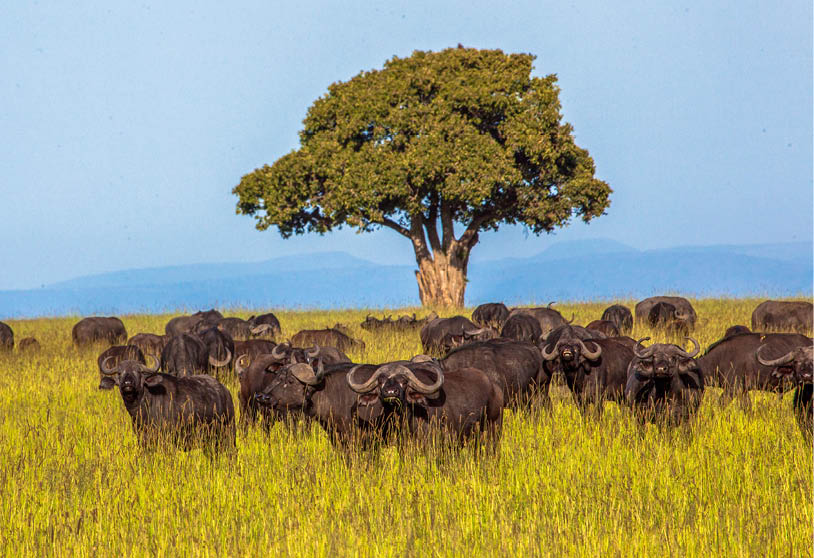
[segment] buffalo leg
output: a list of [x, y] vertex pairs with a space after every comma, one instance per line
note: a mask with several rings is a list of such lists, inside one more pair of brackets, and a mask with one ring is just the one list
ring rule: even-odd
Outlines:
[[814, 408], [812, 405], [812, 397], [814, 390], [814, 384], [805, 384], [795, 389], [793, 405], [795, 416], [802, 433], [806, 440], [810, 443], [814, 434]]

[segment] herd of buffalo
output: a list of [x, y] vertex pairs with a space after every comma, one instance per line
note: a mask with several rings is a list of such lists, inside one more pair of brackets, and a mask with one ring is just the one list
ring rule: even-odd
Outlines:
[[[235, 413], [231, 394], [218, 379], [234, 372], [238, 376], [241, 419], [247, 425], [289, 418], [317, 420], [337, 445], [395, 437], [425, 439], [438, 433], [454, 444], [480, 439], [495, 445], [499, 440], [504, 408], [533, 404], [549, 405], [549, 387], [554, 374], [561, 374], [581, 412], [598, 417], [606, 400], [629, 406], [639, 420], [678, 424], [693, 418], [707, 385], [723, 388], [722, 403], [738, 398], [743, 406], [749, 406], [748, 390], [757, 389], [780, 393], [794, 388], [793, 411], [806, 438], [812, 435], [812, 337], [812, 303], [766, 300], [753, 311], [751, 327], [734, 325], [700, 357], [700, 344], [690, 336], [698, 318], [688, 299], [664, 296], [648, 298], [636, 304], [633, 314], [626, 306], [614, 305], [585, 327], [576, 325], [551, 307], [509, 309], [502, 303], [481, 304], [470, 317], [367, 317], [360, 327], [369, 331], [418, 332], [425, 355], [379, 364], [353, 363], [345, 353], [366, 348], [339, 324], [329, 329], [300, 331], [287, 342], [275, 343], [282, 331], [278, 319], [271, 313], [245, 319], [225, 317], [213, 309], [171, 319], [165, 326], [165, 336], [142, 332], [129, 338], [120, 318], [90, 316], [73, 326], [72, 341], [79, 349], [109, 345], [98, 357], [101, 390], [117, 387], [141, 444], [149, 446], [168, 440], [186, 449], [203, 443], [206, 448], [235, 447]], [[652, 343], [628, 337], [635, 320], [692, 343], [690, 352], [678, 344]], [[8, 325], [0, 322], [0, 352], [14, 349], [14, 333]], [[19, 340], [18, 351], [34, 351], [40, 348], [36, 338]]]

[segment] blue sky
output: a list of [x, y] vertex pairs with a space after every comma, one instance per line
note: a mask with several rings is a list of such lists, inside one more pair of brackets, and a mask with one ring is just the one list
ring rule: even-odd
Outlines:
[[33, 287], [76, 276], [125, 268], [200, 262], [260, 260], [305, 251], [343, 250], [382, 263], [413, 263], [410, 243], [389, 230], [362, 236], [349, 231], [282, 240], [275, 231], [256, 232], [252, 218], [235, 215], [232, 188], [243, 175], [297, 147], [297, 135], [308, 106], [334, 81], [348, 79], [362, 70], [378, 68], [392, 55], [407, 56], [415, 49], [437, 50], [458, 44], [537, 54], [535, 74], [558, 74], [565, 119], [574, 125], [577, 142], [593, 154], [599, 175], [615, 189], [608, 214], [587, 225], [576, 223], [552, 236], [535, 237], [516, 227], [482, 235], [472, 260], [537, 253], [557, 241], [604, 236], [642, 249], [691, 244], [782, 242], [812, 238], [812, 7], [810, 2], [686, 2], [670, 6], [652, 2], [515, 3], [502, 9], [493, 2], [304, 3], [279, 6], [264, 2], [71, 3], [15, 1], [0, 7], [0, 263], [0, 289]]

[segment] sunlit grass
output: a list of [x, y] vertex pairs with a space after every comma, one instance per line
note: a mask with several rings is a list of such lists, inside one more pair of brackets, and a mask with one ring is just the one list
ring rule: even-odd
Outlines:
[[[690, 429], [639, 428], [627, 410], [610, 403], [599, 421], [583, 419], [562, 386], [555, 386], [552, 411], [506, 411], [499, 455], [477, 455], [476, 451], [386, 447], [376, 452], [337, 452], [317, 425], [275, 426], [267, 433], [257, 427], [238, 434], [238, 454], [210, 459], [201, 451], [140, 452], [118, 392], [99, 392], [95, 353], [78, 354], [70, 343], [70, 329], [76, 319], [10, 320], [17, 339], [33, 334], [45, 348], [40, 354], [0, 356], [0, 547], [4, 555], [115, 556], [467, 556], [603, 555], [618, 556], [810, 556], [812, 540], [812, 456], [793, 418], [790, 398], [752, 392], [754, 406], [748, 414], [734, 404], [723, 410], [716, 403], [719, 390], [708, 390], [697, 421]], [[368, 333], [357, 326], [369, 311], [360, 311], [278, 312], [285, 338], [299, 330], [345, 323], [367, 344], [367, 352], [350, 354], [355, 361], [381, 362], [421, 353], [418, 333], [390, 335]], [[693, 300], [701, 324], [695, 334], [703, 348], [719, 338], [730, 324], [746, 324], [758, 300]], [[561, 304], [556, 307], [582, 325], [598, 317], [608, 304]], [[128, 332], [161, 332], [169, 316], [123, 316]], [[638, 326], [631, 336], [666, 339]], [[402, 309], [391, 313], [428, 313], [420, 309]], [[235, 395], [238, 384], [233, 379], [226, 384]]]

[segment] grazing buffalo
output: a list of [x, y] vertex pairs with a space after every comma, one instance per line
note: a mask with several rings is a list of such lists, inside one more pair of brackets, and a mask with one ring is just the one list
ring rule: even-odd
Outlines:
[[745, 333], [751, 333], [751, 330], [747, 326], [741, 325], [736, 325], [728, 327], [724, 334], [724, 338]]
[[157, 373], [159, 362], [153, 356], [154, 366], [148, 367], [143, 363], [131, 360], [125, 360], [114, 367], [108, 363], [103, 363], [104, 374], [117, 377], [120, 394], [130, 417], [141, 446], [150, 447], [169, 442], [186, 450], [201, 444], [209, 450], [235, 446], [234, 406], [229, 391], [213, 377], [206, 375], [198, 375], [179, 378], [168, 374]]
[[276, 344], [270, 341], [263, 339], [254, 339], [246, 341], [234, 341], [234, 354], [233, 361], [236, 361], [239, 356], [244, 355], [251, 361], [252, 361], [260, 355], [263, 354], [269, 354], [274, 348]]
[[41, 346], [37, 339], [33, 337], [25, 337], [19, 341], [18, 348], [19, 352], [37, 352], [41, 350]]
[[620, 402], [624, 401], [624, 391], [628, 365], [633, 357], [633, 351], [623, 344], [609, 339], [582, 339], [579, 331], [572, 326], [562, 326], [552, 331], [541, 348], [544, 371], [549, 378], [558, 371], [562, 373], [577, 405], [583, 413], [591, 411], [596, 416], [601, 415], [604, 400]]
[[11, 351], [14, 346], [14, 337], [12, 328], [6, 324], [0, 321], [0, 352], [7, 351]]
[[797, 421], [805, 437], [810, 441], [814, 432], [814, 416], [812, 406], [814, 364], [812, 360], [814, 353], [814, 346], [810, 344], [800, 347], [777, 358], [768, 360], [761, 356], [762, 345], [755, 353], [756, 360], [762, 365], [773, 368], [773, 376], [783, 379], [785, 383], [791, 383], [795, 385], [793, 407]]
[[453, 350], [440, 363], [445, 370], [459, 370], [473, 368], [481, 370], [502, 388], [505, 405], [517, 406], [527, 403], [535, 393], [539, 392], [543, 404], [549, 404], [548, 393], [551, 377], [544, 374], [540, 352], [533, 343], [501, 339], [494, 339], [468, 344]]
[[625, 391], [626, 398], [640, 421], [664, 421], [671, 424], [676, 424], [686, 421], [695, 415], [703, 397], [704, 383], [704, 374], [694, 358], [700, 351], [700, 346], [696, 340], [687, 337], [696, 347], [691, 354], [674, 344], [654, 344], [645, 349], [639, 344], [650, 338], [644, 338], [638, 342], [628, 369], [628, 375]]
[[213, 368], [218, 369], [229, 367], [232, 362], [235, 355], [235, 344], [231, 337], [216, 327], [212, 327], [202, 332], [199, 336], [207, 349], [209, 363]]
[[612, 321], [606, 320], [594, 320], [587, 325], [585, 329], [597, 332], [607, 337], [616, 337], [620, 335], [619, 329], [617, 327]]
[[811, 302], [803, 301], [778, 301], [768, 300], [757, 306], [752, 314], [751, 321], [752, 329], [756, 331], [789, 331], [801, 333], [809, 333], [812, 329], [812, 316], [814, 312], [814, 307]]
[[180, 316], [173, 318], [165, 325], [165, 334], [170, 337], [193, 332], [198, 325], [202, 323], [211, 326], [216, 325], [219, 320], [223, 318], [222, 314], [214, 309], [207, 311], [200, 311], [190, 316]]
[[169, 338], [165, 336], [147, 333], [140, 333], [133, 336], [128, 340], [127, 344], [139, 347], [144, 355], [152, 354], [153, 355], [160, 359], [161, 354]]
[[79, 348], [85, 347], [101, 342], [110, 345], [114, 345], [124, 343], [128, 337], [124, 325], [120, 319], [115, 317], [89, 317], [81, 320], [72, 327], [72, 339], [75, 346]]
[[274, 338], [282, 333], [280, 322], [274, 314], [270, 313], [266, 313], [258, 316], [251, 316], [248, 320], [254, 327], [266, 325], [271, 329], [265, 330], [260, 334], [267, 334], [271, 337]]
[[551, 302], [547, 307], [525, 308], [515, 308], [510, 311], [510, 316], [518, 314], [524, 314], [532, 316], [537, 319], [541, 327], [543, 337], [547, 336], [551, 331], [563, 325], [567, 325], [573, 322], [573, 315], [569, 322], [556, 310], [550, 307], [555, 303]]
[[609, 307], [604, 310], [601, 319], [612, 322], [616, 326], [620, 333], [629, 333], [633, 327], [633, 317], [631, 312], [627, 307], [617, 304]]
[[686, 298], [673, 296], [657, 296], [644, 299], [635, 305], [635, 314], [636, 320], [640, 323], [647, 323], [651, 308], [659, 303], [664, 303], [671, 304], [675, 309], [675, 316], [680, 320], [686, 324], [689, 330], [694, 329], [697, 318], [696, 312], [690, 303]]
[[488, 303], [478, 306], [473, 312], [472, 317], [472, 321], [476, 324], [482, 327], [489, 327], [498, 331], [502, 329], [509, 315], [509, 309], [502, 303]]
[[668, 302], [660, 301], [653, 305], [650, 309], [647, 315], [647, 324], [654, 329], [663, 330], [669, 335], [681, 335], [686, 336], [689, 332], [691, 328], [690, 323], [690, 314], [678, 309], [675, 305]]
[[[181, 334], [170, 338], [161, 354], [161, 367], [164, 372], [178, 376], [182, 376], [205, 373], [211, 361], [208, 349], [198, 336], [190, 334]], [[218, 366], [213, 361], [212, 366]]]
[[356, 365], [347, 373], [346, 380], [351, 389], [358, 394], [356, 410], [357, 418], [387, 437], [391, 431], [418, 436], [424, 438], [439, 431], [449, 439], [461, 443], [481, 435], [494, 444], [498, 442], [502, 422], [503, 394], [499, 386], [483, 371], [472, 368], [445, 371], [437, 361], [423, 355], [410, 361], [401, 361], [382, 364], [371, 373], [368, 366]]
[[445, 354], [453, 348], [464, 344], [469, 341], [477, 341], [490, 339], [498, 336], [498, 333], [490, 328], [480, 328], [468, 319], [462, 316], [457, 316], [449, 318], [437, 318], [424, 325], [419, 333], [424, 352]]
[[748, 391], [754, 389], [780, 393], [791, 387], [773, 374], [773, 367], [761, 365], [754, 357], [756, 351], [762, 345], [766, 345], [762, 352], [764, 359], [772, 359], [786, 354], [797, 348], [811, 344], [811, 339], [801, 334], [776, 333], [772, 334], [748, 333], [726, 337], [712, 344], [698, 361], [703, 373], [707, 384], [723, 388], [720, 404], [725, 406], [734, 397], [738, 397], [744, 409], [750, 407]]
[[[246, 341], [252, 338], [267, 337], [273, 338], [276, 331], [272, 325], [268, 324], [260, 324], [256, 325], [249, 321], [234, 317], [227, 317], [217, 321], [215, 325], [218, 329], [230, 336], [234, 340]], [[203, 323], [196, 326], [195, 332], [199, 332], [209, 328], [211, 325]]]
[[329, 328], [321, 330], [303, 330], [295, 334], [291, 339], [291, 346], [302, 348], [317, 346], [324, 347], [333, 347], [343, 352], [354, 350], [365, 350], [365, 343], [359, 340], [354, 339], [335, 329]]
[[[241, 421], [254, 422], [260, 409], [256, 397], [260, 393], [270, 384], [274, 377], [274, 373], [284, 366], [299, 363], [308, 363], [318, 359], [326, 365], [345, 363], [349, 363], [350, 359], [336, 348], [328, 347], [313, 347], [308, 349], [294, 348], [286, 344], [281, 344], [274, 347], [270, 353], [260, 355], [251, 361], [242, 354], [238, 355], [235, 366], [240, 385], [240, 389], [238, 397], [241, 411]], [[264, 414], [263, 419], [269, 419], [268, 415]]]
[[367, 331], [375, 331], [388, 330], [396, 332], [399, 331], [408, 331], [417, 330], [421, 328], [428, 322], [439, 317], [433, 311], [430, 315], [422, 319], [417, 319], [415, 313], [410, 316], [401, 316], [394, 320], [391, 315], [382, 319], [378, 319], [369, 315], [366, 317], [365, 321], [360, 324], [361, 328]]
[[515, 314], [506, 319], [500, 334], [501, 337], [518, 341], [523, 341], [531, 343], [537, 343], [542, 335], [542, 330], [537, 319], [530, 315], [526, 314]]
[[125, 345], [121, 346], [112, 346], [101, 353], [97, 359], [97, 363], [100, 373], [100, 382], [97, 389], [107, 390], [112, 389], [115, 384], [114, 377], [106, 373], [105, 364], [109, 368], [114, 368], [121, 362], [128, 360], [136, 361], [142, 364], [146, 364], [145, 356], [138, 346], [131, 345]]

